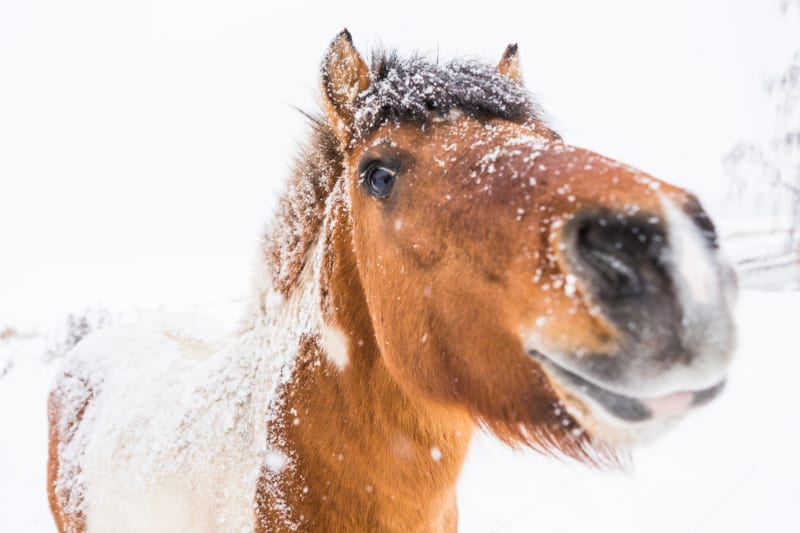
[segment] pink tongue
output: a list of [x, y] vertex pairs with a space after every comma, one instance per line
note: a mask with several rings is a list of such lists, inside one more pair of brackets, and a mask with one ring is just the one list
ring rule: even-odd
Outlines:
[[663, 397], [639, 400], [650, 409], [654, 418], [675, 416], [682, 413], [691, 406], [694, 399], [693, 393], [687, 392], [678, 392]]

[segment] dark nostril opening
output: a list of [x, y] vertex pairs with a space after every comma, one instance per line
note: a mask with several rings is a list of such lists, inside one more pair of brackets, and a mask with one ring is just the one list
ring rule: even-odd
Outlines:
[[659, 220], [654, 217], [634, 218], [616, 215], [587, 213], [580, 216], [575, 225], [573, 253], [577, 270], [602, 294], [615, 297], [633, 297], [641, 295], [645, 290], [647, 284], [652, 282], [661, 283], [663, 269], [660, 264], [665, 240], [665, 236]]
[[605, 292], [633, 296], [641, 293], [641, 282], [633, 264], [625, 254], [620, 240], [615, 242], [607, 239], [607, 232], [596, 226], [586, 224], [578, 230], [577, 245], [583, 267], [588, 268], [592, 277], [599, 278], [599, 288]]

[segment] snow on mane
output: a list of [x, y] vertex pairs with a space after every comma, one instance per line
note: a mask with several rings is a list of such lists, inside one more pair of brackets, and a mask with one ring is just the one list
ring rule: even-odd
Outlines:
[[498, 118], [517, 123], [533, 122], [541, 119], [541, 113], [533, 98], [523, 84], [501, 73], [497, 68], [480, 62], [461, 59], [442, 64], [429, 61], [421, 57], [400, 58], [395, 52], [378, 51], [373, 56], [371, 70], [371, 82], [369, 88], [358, 96], [356, 103], [355, 128], [361, 137], [385, 123], [407, 121], [423, 123], [456, 110], [478, 119]]

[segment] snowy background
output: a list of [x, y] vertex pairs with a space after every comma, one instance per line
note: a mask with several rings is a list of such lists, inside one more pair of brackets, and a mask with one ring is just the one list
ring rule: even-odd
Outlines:
[[[72, 0], [1, 0], [0, 17], [0, 532], [52, 532], [45, 490], [46, 388], [72, 333], [87, 325], [130, 319], [161, 309], [198, 309], [228, 323], [236, 318], [237, 303], [246, 290], [260, 231], [275, 202], [297, 141], [303, 137], [305, 123], [294, 107], [314, 110], [319, 62], [331, 38], [346, 25], [361, 51], [380, 43], [447, 58], [465, 55], [496, 62], [508, 42], [519, 42], [524, 78], [568, 142], [591, 148], [697, 192], [718, 223], [730, 254], [738, 261], [780, 249], [784, 236], [764, 233], [785, 225], [771, 190], [753, 183], [734, 195], [722, 161], [741, 141], [768, 144], [775, 134], [775, 105], [765, 92], [765, 81], [782, 73], [800, 48], [800, 4], [773, 0], [674, 0], [670, 2], [566, 0], [530, 1], [523, 7], [505, 1], [459, 2], [449, 6], [414, 0], [393, 4], [338, 2], [273, 6], [263, 0]], [[799, 293], [795, 265], [766, 277], [747, 277], [739, 308], [740, 350], [726, 393], [663, 439], [634, 453], [634, 468], [628, 473], [606, 473], [506, 449], [487, 438], [478, 438], [460, 482], [461, 532], [577, 531], [662, 532], [800, 531], [800, 422]]]

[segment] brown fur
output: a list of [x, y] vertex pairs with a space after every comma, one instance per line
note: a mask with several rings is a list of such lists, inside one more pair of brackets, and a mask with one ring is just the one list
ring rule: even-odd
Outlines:
[[[321, 338], [313, 331], [303, 338], [292, 378], [281, 392], [276, 419], [270, 423], [269, 442], [292, 458], [290, 467], [275, 475], [265, 469], [254, 496], [257, 531], [398, 532], [451, 532], [457, 530], [456, 483], [474, 429], [481, 425], [509, 444], [570, 456], [597, 464], [617, 464], [619, 452], [593, 437], [565, 412], [561, 397], [537, 362], [526, 354], [519, 335], [522, 328], [537, 329], [554, 349], [605, 352], [616, 343], [621, 333], [596, 310], [578, 287], [575, 299], [559, 290], [569, 269], [560, 250], [558, 226], [580, 210], [598, 207], [621, 214], [635, 204], [644, 213], [660, 214], [659, 193], [683, 203], [691, 201], [683, 192], [591, 152], [564, 145], [556, 133], [532, 115], [525, 121], [471, 114], [435, 121], [436, 113], [361, 129], [355, 127], [358, 98], [369, 86], [373, 75], [353, 47], [348, 34], [335, 39], [323, 69], [324, 121], [315, 125], [313, 142], [301, 158], [265, 244], [275, 290], [288, 296], [295, 288], [312, 242], [321, 234], [325, 258], [320, 276], [323, 319], [347, 337], [348, 364], [340, 370], [326, 355]], [[366, 195], [358, 171], [363, 160], [400, 160], [402, 182], [386, 201]], [[58, 465], [57, 406], [51, 405], [49, 485], [51, 506], [60, 531], [82, 530], [81, 517], [64, 517], [54, 483]], [[497, 69], [517, 85], [520, 78], [516, 47], [509, 47]], [[541, 148], [525, 145], [486, 157], [493, 147], [512, 146], [520, 134], [541, 139]]]
[[[311, 531], [456, 531], [455, 486], [474, 426], [480, 423], [511, 445], [522, 444], [550, 453], [556, 451], [595, 463], [617, 463], [617, 452], [585, 433], [564, 411], [558, 395], [536, 362], [525, 355], [518, 336], [519, 325], [532, 325], [540, 315], [553, 318], [542, 332], [561, 348], [604, 351], [619, 333], [580, 298], [577, 304], [548, 283], [567, 272], [552, 226], [584, 208], [599, 206], [621, 213], [634, 203], [647, 212], [660, 213], [659, 199], [642, 174], [590, 152], [561, 145], [558, 136], [540, 122], [525, 126], [501, 120], [487, 121], [464, 117], [453, 122], [427, 123], [424, 137], [415, 124], [387, 124], [370, 133], [351, 149], [353, 134], [346, 126], [350, 111], [338, 113], [347, 103], [325, 100], [330, 123], [345, 125], [338, 131], [347, 171], [338, 186], [347, 188], [352, 208], [334, 204], [328, 226], [322, 284], [324, 316], [347, 335], [349, 363], [341, 372], [327, 360], [317, 339], [302, 348], [302, 360], [286, 390], [281, 422], [274, 427], [297, 464], [279, 483], [300, 529]], [[368, 158], [403, 160], [402, 189], [383, 202], [365, 195], [356, 172], [360, 161]], [[534, 161], [529, 152], [497, 157], [492, 174], [473, 165], [491, 147], [526, 132], [551, 142]], [[284, 516], [271, 510], [268, 490], [260, 491], [262, 530], [282, 530]], [[500, 62], [509, 75], [520, 76], [513, 49]], [[660, 192], [682, 199], [684, 193], [661, 183]], [[433, 446], [442, 452], [441, 462], [431, 459]], [[457, 158], [442, 147], [458, 144]], [[364, 75], [364, 69], [347, 67], [354, 76]]]

